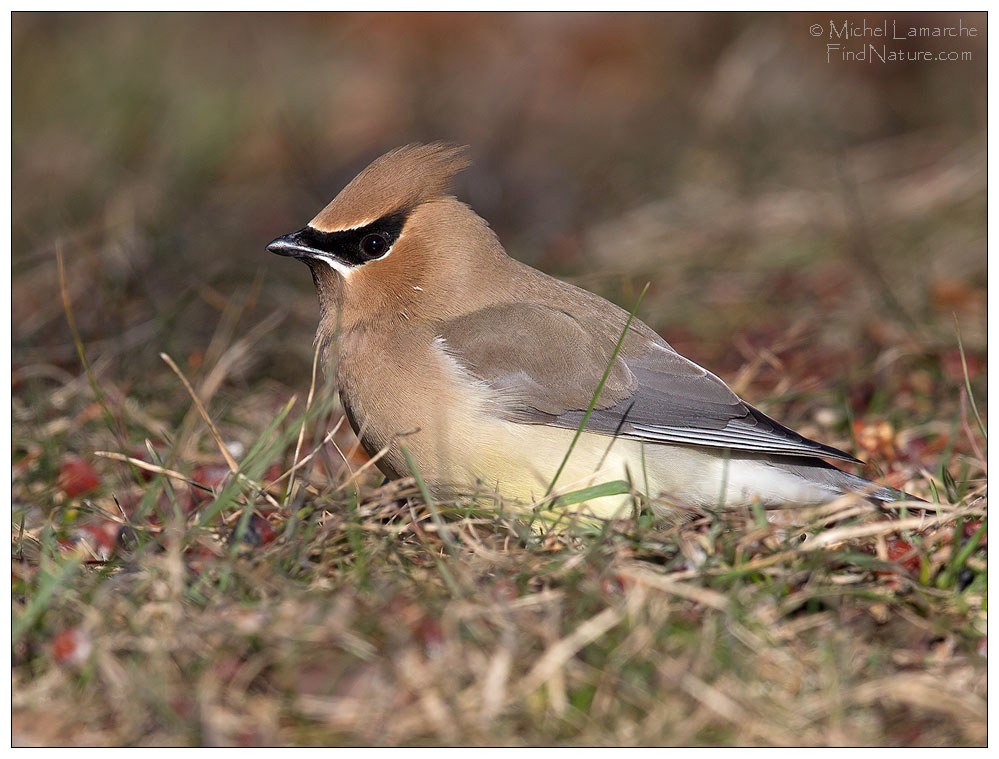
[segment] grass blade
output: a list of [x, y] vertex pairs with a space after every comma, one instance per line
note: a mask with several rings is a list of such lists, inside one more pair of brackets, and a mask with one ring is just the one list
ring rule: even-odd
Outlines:
[[[415, 480], [417, 487], [435, 525], [450, 555], [454, 558], [458, 556], [458, 548], [446, 524], [441, 516], [431, 495], [408, 449], [404, 444], [400, 444], [400, 449]], [[461, 589], [453, 575], [438, 556], [434, 556], [434, 561], [446, 584], [456, 596], [461, 596]]]
[[206, 423], [222, 455], [231, 471], [235, 473], [239, 468], [215, 425], [194, 389], [177, 365], [169, 355], [161, 352], [160, 357], [178, 377], [191, 397], [199, 413]]
[[966, 389], [970, 403], [978, 425], [983, 436], [987, 441], [987, 430], [980, 416], [971, 386], [970, 381], [964, 348], [959, 325], [956, 314], [954, 316], [958, 343]]
[[295, 476], [302, 447], [310, 409], [311, 409], [315, 391], [318, 359], [321, 345], [317, 343], [314, 350], [309, 391], [296, 445], [291, 469], [289, 471], [289, 477], [282, 504], [286, 504], [291, 496], [294, 486]]
[[437, 508], [436, 504], [429, 491], [406, 445], [400, 444], [400, 449], [415, 480], [420, 494], [430, 513], [432, 519], [449, 551], [452, 555], [456, 554], [457, 548], [447, 527]]
[[11, 633], [12, 641], [17, 641], [29, 630], [45, 610], [52, 598], [61, 587], [66, 584], [79, 568], [85, 556], [84, 551], [78, 551], [69, 557], [61, 566], [58, 573], [47, 576], [30, 602], [23, 613], [12, 620]]
[[545, 493], [546, 497], [550, 495], [567, 463], [571, 454], [581, 435], [607, 380], [622, 346], [629, 329], [643, 298], [651, 283], [646, 283], [630, 313], [609, 360], [606, 368], [586, 411], [562, 460]]
[[615, 480], [567, 493], [558, 497], [559, 505], [566, 506], [581, 503], [591, 499], [631, 493], [631, 487], [627, 481], [621, 480]]
[[73, 312], [66, 279], [61, 243], [57, 243], [56, 252], [59, 286], [64, 311], [71, 334], [75, 349], [100, 407], [106, 424], [121, 442], [126, 438], [121, 428], [116, 426], [106, 398], [97, 381], [96, 375], [86, 355], [82, 339], [78, 330]]

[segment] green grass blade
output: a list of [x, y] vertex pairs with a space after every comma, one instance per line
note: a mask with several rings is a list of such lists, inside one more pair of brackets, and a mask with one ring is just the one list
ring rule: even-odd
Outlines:
[[86, 355], [83, 342], [77, 327], [67, 286], [61, 244], [57, 243], [56, 255], [59, 284], [64, 311], [75, 349], [101, 410], [106, 425], [121, 443], [125, 438], [123, 431], [116, 424], [104, 394], [100, 387], [92, 367]]
[[[987, 533], [987, 519], [983, 519], [981, 525], [963, 546], [956, 552], [945, 570], [940, 573], [936, 584], [938, 588], [945, 589], [951, 586], [958, 574], [977, 547], [982, 539]], [[957, 545], [959, 536], [963, 533], [963, 523], [958, 519], [955, 534], [955, 539], [952, 545]]]
[[43, 581], [37, 592], [21, 615], [16, 617], [12, 620], [11, 633], [12, 641], [17, 641], [29, 630], [45, 610], [57, 591], [69, 581], [81, 565], [84, 555], [82, 551], [66, 559], [56, 574], [48, 575]]
[[431, 519], [438, 531], [449, 552], [454, 557], [457, 553], [457, 548], [446, 524], [441, 516], [425, 482], [422, 477], [408, 449], [404, 444], [400, 444], [400, 449], [415, 480], [419, 492], [431, 515]]
[[214, 503], [202, 513], [199, 522], [200, 526], [207, 526], [238, 494], [248, 484], [236, 475], [240, 472], [255, 481], [266, 469], [272, 453], [282, 449], [293, 436], [297, 434], [297, 430], [293, 429], [279, 436], [271, 445], [267, 445], [268, 440], [290, 411], [296, 399], [292, 398], [284, 407], [257, 439], [249, 452], [240, 463], [238, 471], [232, 475], [216, 498]]
[[955, 325], [957, 332], [957, 337], [966, 389], [970, 403], [978, 425], [983, 436], [987, 441], [987, 430], [980, 416], [971, 386], [963, 343], [961, 336], [959, 324], [955, 313]]
[[290, 412], [297, 398], [292, 397], [286, 404], [274, 419], [257, 439], [240, 464], [240, 471], [244, 471], [248, 463], [253, 461], [264, 449], [269, 438]]
[[[414, 478], [418, 489], [431, 515], [431, 519], [436, 527], [451, 557], [457, 557], [457, 547], [443, 519], [438, 511], [435, 503], [406, 445], [400, 444], [400, 448]], [[445, 564], [438, 556], [434, 555], [435, 565], [448, 588], [457, 598], [462, 596], [461, 588], [452, 573]]]
[[550, 495], [567, 463], [572, 452], [579, 439], [592, 412], [612, 369], [633, 320], [645, 294], [649, 287], [650, 283], [646, 283], [630, 313], [609, 360], [607, 366], [584, 415], [565, 454], [563, 459], [545, 493], [546, 497]]
[[631, 487], [627, 481], [621, 480], [615, 480], [570, 492], [558, 497], [558, 503], [563, 506], [573, 505], [593, 499], [610, 496], [627, 494], [631, 493]]

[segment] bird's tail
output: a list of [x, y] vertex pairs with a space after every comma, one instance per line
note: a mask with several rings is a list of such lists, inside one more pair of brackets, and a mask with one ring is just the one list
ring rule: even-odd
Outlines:
[[900, 490], [876, 484], [863, 478], [843, 471], [821, 459], [813, 458], [786, 458], [777, 465], [781, 468], [792, 472], [810, 481], [828, 488], [836, 494], [858, 493], [870, 499], [881, 502], [911, 501], [918, 502], [926, 501]]

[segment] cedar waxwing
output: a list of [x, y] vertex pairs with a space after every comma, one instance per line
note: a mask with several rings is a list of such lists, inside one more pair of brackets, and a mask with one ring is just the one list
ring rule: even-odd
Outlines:
[[[545, 496], [609, 364], [611, 369], [586, 425], [559, 478], [556, 493], [625, 478], [648, 497], [659, 517], [671, 514], [671, 506], [707, 508], [745, 504], [757, 498], [764, 504], [826, 502], [853, 490], [882, 501], [905, 496], [840, 470], [822, 460], [858, 461], [848, 453], [801, 436], [741, 400], [722, 380], [674, 351], [655, 331], [634, 318], [612, 363], [611, 358], [630, 314], [599, 296], [553, 278], [509, 257], [485, 220], [448, 192], [454, 174], [469, 165], [464, 148], [443, 144], [408, 145], [383, 155], [361, 172], [303, 229], [272, 241], [267, 250], [302, 260], [311, 270], [322, 312], [316, 340], [325, 366], [332, 366], [347, 417], [369, 456], [386, 449], [376, 464], [391, 478], [411, 475], [403, 445], [432, 493], [442, 497], [487, 490], [526, 507]], [[591, 499], [584, 507], [598, 517], [627, 515], [631, 502], [627, 494]]]

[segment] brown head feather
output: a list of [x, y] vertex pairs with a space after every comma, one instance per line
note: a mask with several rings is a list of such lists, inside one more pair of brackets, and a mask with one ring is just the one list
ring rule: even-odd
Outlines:
[[470, 165], [466, 147], [437, 142], [429, 144], [411, 144], [393, 150], [379, 157], [352, 180], [309, 224], [320, 231], [336, 231], [361, 226], [390, 213], [409, 210], [420, 204], [447, 195], [455, 174]]

